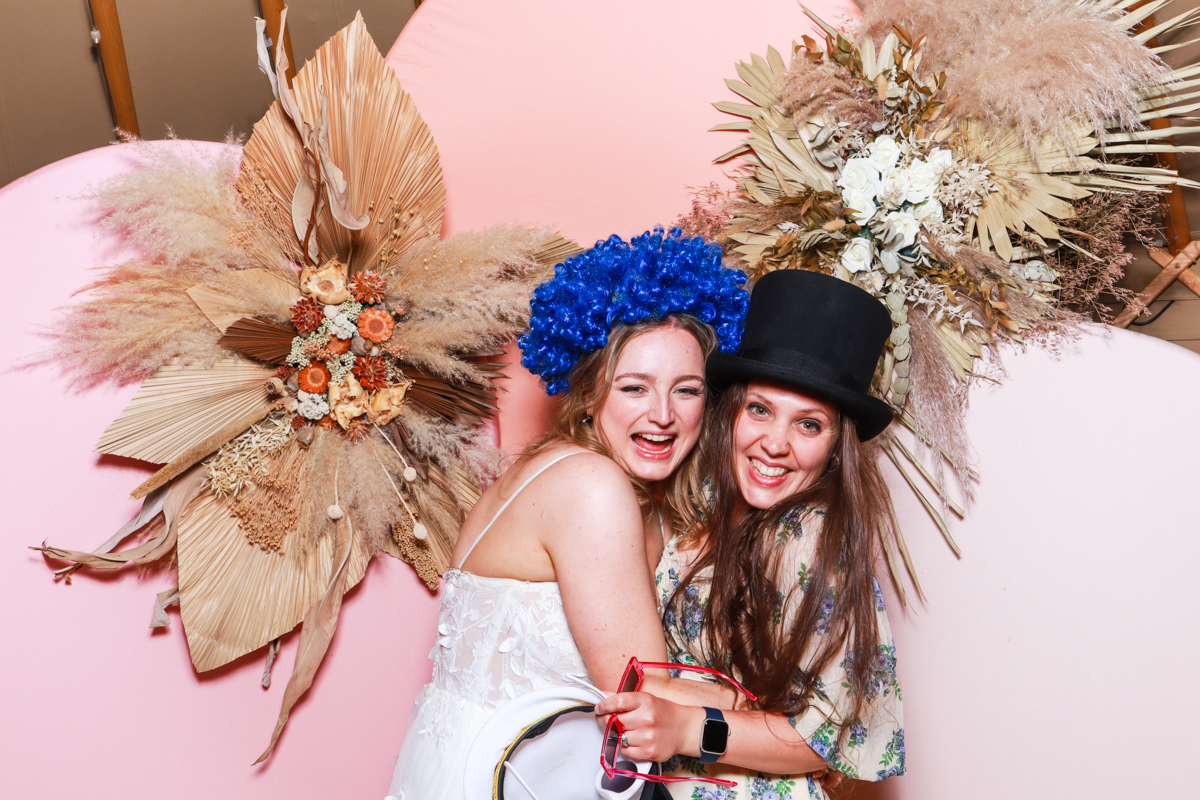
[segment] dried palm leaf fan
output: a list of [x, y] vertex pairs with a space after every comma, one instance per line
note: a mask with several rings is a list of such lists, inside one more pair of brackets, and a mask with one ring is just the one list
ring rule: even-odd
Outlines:
[[[741, 99], [714, 105], [739, 119], [713, 129], [745, 131], [746, 140], [716, 160], [743, 159], [738, 191], [731, 198], [714, 187], [679, 224], [696, 233], [723, 223], [720, 240], [753, 278], [778, 268], [818, 270], [860, 285], [886, 305], [895, 326], [876, 376], [876, 390], [897, 409], [900, 423], [914, 432], [920, 449], [915, 454], [891, 431], [879, 442], [958, 554], [939, 509], [964, 513], [942, 488], [942, 466], [950, 464], [969, 499], [971, 484], [964, 416], [967, 386], [988, 366], [983, 357], [1000, 341], [1038, 341], [1059, 336], [1085, 314], [1106, 319], [1098, 294], [1119, 279], [1124, 256], [1121, 234], [1140, 230], [1155, 195], [1172, 185], [1200, 186], [1145, 161], [1149, 153], [1200, 151], [1162, 138], [1196, 132], [1189, 125], [1142, 131], [1147, 122], [1195, 113], [1200, 64], [1169, 69], [1147, 43], [1200, 21], [1194, 8], [1155, 26], [1151, 18], [1168, 1], [1106, 0], [898, 0], [874, 3], [840, 31], [806, 10], [825, 38], [794, 43], [790, 67], [775, 49], [736, 66], [739, 79], [725, 82]], [[921, 588], [894, 519], [895, 536], [883, 544], [903, 599], [898, 560], [903, 560], [919, 594]]]
[[[51, 559], [72, 562], [56, 573], [66, 578], [83, 566], [106, 570], [175, 556], [179, 586], [156, 597], [153, 625], [167, 625], [166, 606], [178, 602], [195, 670], [208, 671], [271, 643], [301, 624], [300, 647], [267, 758], [299, 697], [309, 688], [336, 628], [343, 593], [362, 579], [371, 558], [382, 551], [410, 562], [432, 590], [449, 560], [459, 526], [493, 470], [494, 456], [479, 437], [481, 424], [495, 413], [494, 394], [502, 365], [485, 360], [526, 326], [530, 291], [579, 246], [549, 232], [507, 226], [440, 239], [444, 194], [434, 139], [357, 17], [319, 50], [288, 86], [283, 48], [270, 61], [259, 20], [260, 62], [278, 97], [241, 152], [241, 162], [146, 154], [146, 169], [108, 182], [94, 193], [112, 225], [152, 258], [112, 268], [87, 301], [71, 309], [55, 332], [59, 357], [84, 381], [142, 379], [140, 391], [100, 439], [99, 451], [165, 465], [133, 493], [144, 498], [141, 513], [93, 552], [38, 547]], [[130, 550], [115, 549], [137, 533], [148, 537]]]

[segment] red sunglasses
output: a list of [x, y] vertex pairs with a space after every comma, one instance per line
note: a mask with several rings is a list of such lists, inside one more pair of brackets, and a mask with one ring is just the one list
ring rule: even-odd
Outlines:
[[[731, 787], [737, 786], [735, 782], [721, 779], [697, 777], [675, 777], [638, 773], [633, 762], [617, 760], [621, 738], [625, 729], [614, 713], [609, 718], [606, 728], [600, 762], [606, 778], [603, 782], [604, 788], [619, 793], [628, 789], [635, 779], [661, 783], [695, 781]], [[644, 680], [644, 670], [648, 668], [689, 671], [702, 673], [720, 678], [732, 685], [753, 702], [758, 698], [732, 677], [713, 669], [674, 663], [654, 662], [641, 662], [635, 657], [631, 657], [619, 685], [618, 693], [635, 692], [639, 690]]]

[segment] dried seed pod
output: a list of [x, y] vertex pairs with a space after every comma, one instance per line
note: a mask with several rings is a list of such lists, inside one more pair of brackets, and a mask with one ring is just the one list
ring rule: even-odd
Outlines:
[[306, 425], [300, 429], [296, 437], [296, 440], [301, 446], [306, 448], [310, 446], [315, 436], [315, 428], [311, 425]]
[[350, 341], [350, 350], [357, 356], [363, 356], [367, 355], [369, 351], [367, 341], [361, 336], [356, 334]]
[[344, 513], [341, 507], [336, 504], [328, 506], [327, 513], [329, 518], [336, 521], [344, 517]]

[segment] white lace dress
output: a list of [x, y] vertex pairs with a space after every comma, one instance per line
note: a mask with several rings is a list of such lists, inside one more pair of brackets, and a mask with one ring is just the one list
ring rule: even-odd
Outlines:
[[[569, 628], [557, 583], [483, 577], [452, 568], [445, 573], [439, 613], [438, 639], [430, 655], [433, 665], [432, 679], [416, 697], [405, 739], [398, 756], [388, 796], [397, 800], [462, 800], [464, 793], [464, 766], [477, 733], [500, 705], [518, 696], [555, 685], [591, 681]], [[510, 497], [509, 502], [540, 473], [560, 459], [556, 459], [532, 476]]]

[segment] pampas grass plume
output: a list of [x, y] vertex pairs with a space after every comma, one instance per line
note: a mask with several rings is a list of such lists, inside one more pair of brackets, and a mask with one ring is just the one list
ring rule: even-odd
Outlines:
[[1015, 129], [1029, 148], [1047, 136], [1064, 146], [1073, 140], [1080, 121], [1101, 133], [1107, 125], [1135, 128], [1142, 92], [1163, 82], [1168, 69], [1151, 51], [1111, 23], [1121, 12], [1087, 0], [877, 0], [866, 5], [860, 24], [879, 44], [896, 23], [903, 25], [916, 38], [926, 36], [921, 71], [928, 75], [948, 71], [947, 91], [955, 98], [952, 113]]

